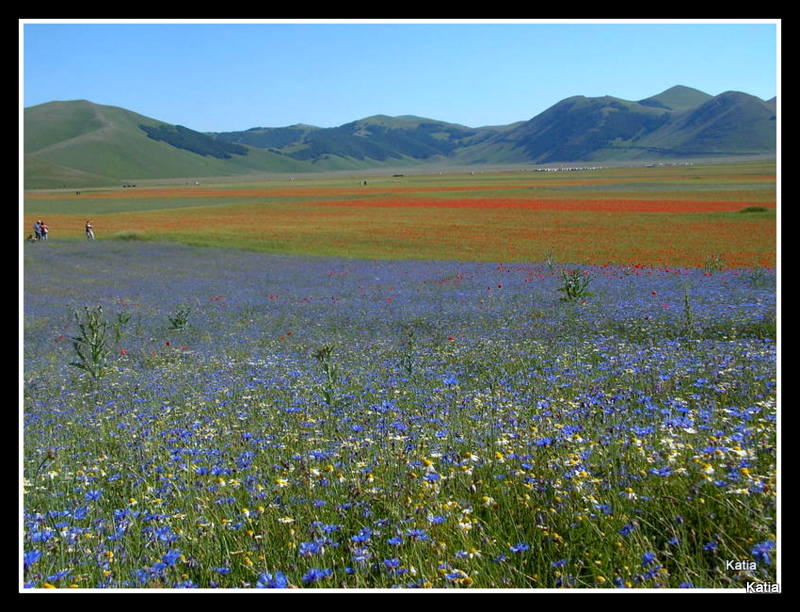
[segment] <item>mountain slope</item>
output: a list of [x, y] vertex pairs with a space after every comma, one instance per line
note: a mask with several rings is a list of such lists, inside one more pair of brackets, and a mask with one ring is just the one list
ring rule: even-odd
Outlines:
[[[305, 169], [302, 163], [258, 149], [248, 150], [248, 155], [235, 155], [225, 159], [199, 154], [150, 137], [142, 127], [157, 129], [165, 123], [116, 107], [99, 105], [83, 100], [64, 102], [53, 102], [25, 109], [24, 124], [25, 188], [87, 185], [82, 178], [90, 176], [103, 178], [89, 184], [111, 184], [139, 178], [166, 178], [237, 175], [272, 169], [276, 171], [301, 171]], [[62, 170], [50, 176], [43, 170], [49, 167]]]
[[613, 149], [618, 148], [656, 130], [667, 122], [671, 115], [667, 110], [645, 106], [609, 96], [594, 98], [575, 96], [563, 100], [537, 116], [505, 134], [494, 139], [492, 146], [495, 150], [504, 149], [505, 155], [497, 155], [507, 162], [524, 161], [540, 163], [583, 160], [608, 159], [614, 156]]
[[222, 141], [264, 148], [287, 155], [293, 158], [317, 164], [332, 156], [348, 158], [361, 161], [368, 160], [375, 162], [412, 162], [416, 160], [430, 161], [436, 158], [450, 156], [460, 148], [481, 138], [488, 131], [414, 116], [391, 117], [384, 115], [376, 115], [332, 128], [314, 128], [310, 126], [292, 126], [285, 128], [256, 128], [242, 132], [219, 133], [214, 136]]
[[318, 170], [360, 169], [433, 163], [472, 164], [529, 163], [660, 159], [776, 153], [776, 99], [765, 101], [745, 93], [729, 91], [715, 97], [690, 87], [676, 86], [657, 95], [634, 102], [610, 96], [595, 97], [573, 96], [557, 103], [531, 119], [504, 126], [471, 127], [409, 115], [394, 117], [375, 115], [329, 129], [299, 124], [279, 128], [258, 127], [243, 131], [205, 134], [159, 121], [118, 107], [100, 105], [84, 100], [48, 103], [24, 109], [25, 188], [108, 185], [137, 179], [243, 175], [268, 172], [308, 172]]
[[767, 154], [775, 151], [775, 104], [742, 93], [729, 100], [734, 91], [714, 97], [696, 89], [678, 85], [649, 98], [634, 102], [610, 96], [596, 97], [574, 96], [557, 103], [532, 119], [507, 126], [474, 128], [411, 116], [389, 117], [378, 115], [333, 128], [259, 128], [245, 132], [214, 134], [218, 139], [255, 146], [266, 146], [272, 151], [322, 167], [329, 166], [333, 160], [358, 160], [360, 164], [417, 163], [425, 161], [447, 161], [460, 164], [500, 163], [547, 163], [571, 161], [632, 160], [638, 159], [741, 154], [748, 153]]
[[657, 148], [678, 156], [757, 153], [776, 149], [775, 110], [769, 103], [744, 93], [730, 91], [711, 98], [702, 104], [678, 113], [670, 124], [642, 139], [641, 145]]

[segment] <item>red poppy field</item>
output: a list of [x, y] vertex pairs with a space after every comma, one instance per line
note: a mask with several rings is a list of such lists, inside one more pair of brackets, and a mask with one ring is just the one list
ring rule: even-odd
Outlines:
[[501, 172], [370, 176], [303, 177], [247, 183], [226, 180], [200, 185], [141, 185], [135, 188], [30, 192], [25, 195], [25, 229], [42, 216], [49, 225], [52, 238], [83, 239], [83, 224], [91, 216], [98, 239], [173, 240], [195, 244], [225, 246], [263, 251], [383, 259], [419, 259], [520, 262], [541, 261], [546, 258], [575, 263], [703, 266], [711, 259], [726, 266], [775, 265], [777, 245], [777, 197], [775, 162], [738, 163], [538, 172], [527, 169]]

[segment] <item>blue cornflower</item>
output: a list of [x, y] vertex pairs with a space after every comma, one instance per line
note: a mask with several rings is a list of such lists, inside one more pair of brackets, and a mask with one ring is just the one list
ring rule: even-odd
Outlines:
[[258, 578], [256, 584], [256, 588], [288, 588], [288, 582], [285, 575], [280, 571], [276, 571], [274, 575], [266, 572], [262, 573]]
[[329, 576], [333, 573], [333, 569], [324, 569], [312, 568], [303, 576], [303, 580], [307, 585], [321, 579], [323, 579]]
[[416, 528], [418, 529], [414, 529], [410, 530], [405, 534], [410, 538], [419, 540], [426, 541], [430, 539], [425, 530]]
[[168, 566], [174, 565], [180, 557], [182, 553], [176, 550], [171, 550], [164, 554], [162, 558], [162, 562]]
[[391, 571], [396, 569], [400, 567], [401, 561], [397, 557], [392, 559], [385, 559], [383, 562], [384, 566]]
[[388, 543], [392, 545], [397, 546], [401, 544], [402, 542], [402, 537], [398, 535], [391, 538], [387, 540]]
[[164, 542], [168, 543], [176, 541], [178, 538], [177, 534], [174, 533], [169, 526], [164, 526], [155, 530], [155, 534], [158, 540]]
[[73, 514], [73, 518], [77, 520], [83, 520], [88, 514], [89, 508], [85, 505], [79, 507], [74, 510]]
[[650, 579], [654, 578], [658, 576], [663, 566], [656, 564], [651, 568], [647, 570], [644, 574], [644, 578]]
[[45, 527], [41, 531], [37, 530], [31, 532], [30, 537], [33, 542], [45, 542], [54, 537], [56, 533], [55, 530]]
[[366, 563], [370, 557], [370, 553], [368, 548], [363, 547], [361, 548], [357, 548], [352, 551], [352, 557], [353, 561], [357, 563], [362, 564]]
[[102, 495], [102, 491], [100, 490], [90, 490], [84, 496], [87, 501], [94, 501], [99, 499]]
[[215, 568], [211, 568], [214, 569], [212, 570], [220, 574], [224, 575], [228, 574], [232, 571], [231, 568], [227, 567], [219, 567]]
[[408, 428], [408, 426], [402, 422], [398, 420], [393, 422], [390, 425], [391, 428], [398, 431], [406, 431]]
[[45, 582], [55, 582], [59, 580], [69, 574], [71, 570], [70, 569], [66, 569], [58, 572], [45, 578]]
[[31, 550], [25, 552], [23, 557], [24, 567], [26, 570], [41, 557], [41, 551], [37, 550]]
[[703, 548], [704, 551], [708, 551], [713, 552], [717, 551], [718, 547], [716, 543], [714, 541], [710, 541], [704, 545]]
[[651, 552], [645, 552], [642, 557], [642, 567], [647, 567], [655, 562], [656, 557], [655, 553]]
[[350, 537], [351, 541], [356, 542], [364, 542], [368, 541], [371, 537], [373, 533], [371, 529], [367, 528], [362, 528], [359, 533]]
[[153, 575], [161, 574], [168, 566], [167, 564], [161, 561], [155, 563], [149, 571]]
[[446, 517], [442, 515], [429, 515], [427, 518], [428, 522], [432, 524], [438, 524], [443, 523], [446, 519]]
[[756, 545], [752, 548], [751, 553], [756, 562], [765, 565], [772, 565], [772, 560], [770, 554], [773, 549], [774, 551], [774, 542], [767, 540]]
[[136, 578], [138, 584], [143, 585], [149, 581], [151, 574], [150, 570], [140, 568], [135, 570]]
[[449, 374], [450, 375], [446, 375], [443, 379], [444, 384], [450, 386], [456, 386], [460, 383], [458, 379], [455, 375]]
[[552, 562], [551, 563], [551, 567], [557, 568], [558, 567], [563, 567], [567, 564], [567, 560], [566, 559], [562, 559]]
[[307, 557], [324, 552], [324, 548], [321, 542], [315, 541], [310, 542], [302, 542], [299, 546], [298, 551], [301, 556]]
[[530, 546], [526, 543], [524, 542], [520, 542], [518, 543], [509, 547], [512, 552], [517, 553], [529, 550]]
[[667, 542], [667, 544], [674, 546], [680, 545], [679, 544], [679, 539], [676, 537], [671, 537]]
[[623, 527], [619, 529], [619, 533], [623, 536], [627, 536], [631, 533], [634, 528], [634, 524], [628, 524], [623, 526]]

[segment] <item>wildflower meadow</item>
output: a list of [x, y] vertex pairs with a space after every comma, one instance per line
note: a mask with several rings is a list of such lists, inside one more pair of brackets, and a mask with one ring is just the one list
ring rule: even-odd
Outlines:
[[528, 263], [354, 258], [260, 252], [146, 240], [61, 240], [55, 223], [51, 241], [22, 247], [24, 270], [21, 424], [21, 583], [27, 589], [392, 589], [743, 589], [745, 584], [778, 581], [776, 271], [768, 266], [680, 265], [629, 263], [587, 265], [550, 257]]

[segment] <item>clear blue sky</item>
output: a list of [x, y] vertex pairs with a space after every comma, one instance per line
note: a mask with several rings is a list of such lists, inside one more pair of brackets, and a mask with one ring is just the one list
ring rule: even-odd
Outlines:
[[20, 22], [23, 37], [21, 47], [22, 106], [27, 107], [55, 100], [86, 99], [96, 103], [122, 107], [149, 117], [200, 131], [230, 131], [305, 123], [323, 127], [335, 126], [376, 114], [421, 116], [470, 126], [499, 125], [530, 119], [566, 97], [611, 95], [632, 101], [648, 97], [680, 84], [714, 95], [733, 89], [767, 99], [779, 94], [779, 22], [661, 23], [492, 23], [480, 22], [280, 23], [76, 22], [54, 23], [32, 20]]

